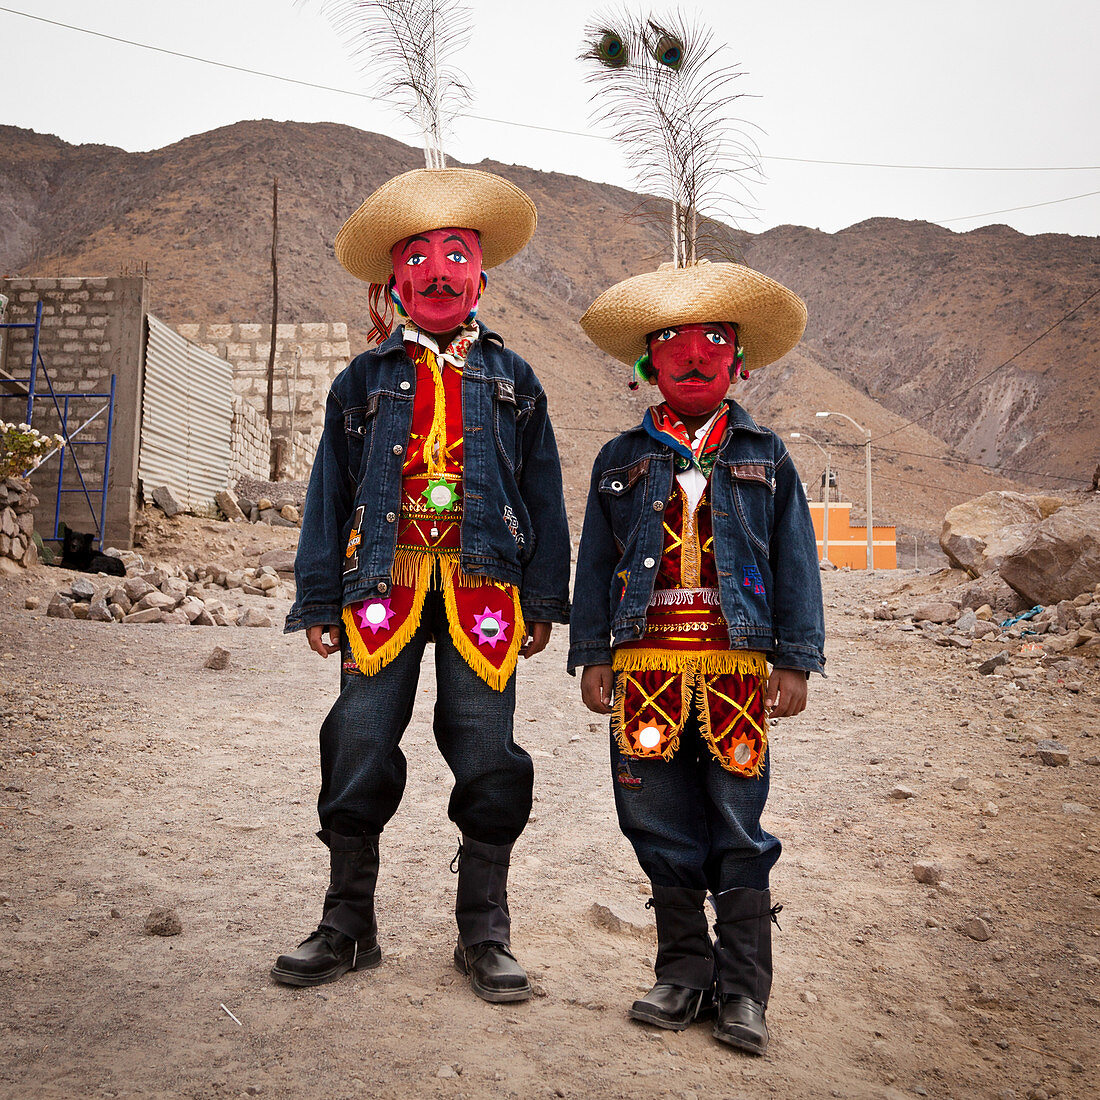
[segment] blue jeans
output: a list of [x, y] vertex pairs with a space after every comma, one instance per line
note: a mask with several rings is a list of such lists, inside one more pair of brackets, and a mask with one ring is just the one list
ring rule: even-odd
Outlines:
[[456, 650], [449, 632], [441, 591], [429, 591], [419, 627], [404, 649], [376, 674], [342, 673], [340, 695], [323, 723], [320, 734], [322, 784], [317, 807], [322, 827], [346, 836], [380, 834], [397, 809], [406, 784], [406, 759], [398, 743], [411, 718], [425, 645], [434, 636], [437, 689], [434, 719], [434, 737], [455, 779], [447, 813], [464, 835], [486, 844], [510, 844], [520, 835], [530, 815], [534, 771], [530, 756], [513, 741], [515, 676], [500, 693], [483, 683]]
[[620, 829], [633, 846], [642, 869], [654, 885], [712, 891], [714, 895], [736, 887], [767, 890], [770, 870], [780, 856], [781, 842], [761, 828], [760, 818], [769, 790], [770, 751], [761, 778], [751, 779], [727, 771], [714, 759], [700, 733], [695, 707], [682, 733], [680, 744], [672, 760], [624, 758], [613, 734], [611, 738], [611, 771]]

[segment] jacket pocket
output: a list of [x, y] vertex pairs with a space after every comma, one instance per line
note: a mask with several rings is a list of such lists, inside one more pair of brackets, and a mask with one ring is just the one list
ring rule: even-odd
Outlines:
[[643, 457], [629, 466], [610, 470], [602, 475], [598, 484], [598, 490], [610, 519], [612, 533], [620, 548], [624, 548], [634, 535], [645, 512], [645, 481], [650, 465], [650, 457]]
[[774, 514], [775, 477], [774, 468], [770, 463], [756, 462], [744, 462], [729, 464], [734, 504], [741, 523], [751, 542], [764, 553], [769, 553], [770, 537]]
[[493, 418], [494, 434], [499, 453], [510, 471], [516, 476], [520, 472], [523, 457], [522, 442], [523, 429], [534, 408], [534, 398], [518, 392], [510, 380], [498, 379], [493, 382]]
[[348, 468], [349, 478], [353, 478], [352, 484], [357, 485], [361, 482], [373, 441], [373, 433], [376, 419], [380, 406], [381, 395], [376, 393], [368, 396], [364, 405], [350, 408], [344, 411], [344, 425], [348, 451]]

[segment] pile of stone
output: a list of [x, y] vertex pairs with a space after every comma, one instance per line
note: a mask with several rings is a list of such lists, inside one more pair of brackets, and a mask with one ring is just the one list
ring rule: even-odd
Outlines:
[[[215, 494], [215, 502], [220, 513], [231, 522], [265, 523], [272, 526], [300, 527], [305, 491], [305, 482], [273, 483], [241, 478], [236, 491], [228, 488]], [[151, 491], [152, 501], [170, 518], [189, 511], [174, 496], [168, 487], [161, 486]]]
[[33, 510], [39, 500], [31, 491], [29, 482], [19, 478], [9, 477], [0, 482], [0, 560], [26, 567], [32, 566], [38, 562], [37, 548], [33, 538]]
[[292, 599], [293, 592], [274, 565], [262, 563], [254, 568], [233, 571], [215, 563], [184, 567], [164, 566], [149, 568], [139, 555], [126, 551], [112, 551], [127, 564], [127, 577], [78, 576], [54, 595], [47, 609], [48, 616], [125, 623], [172, 623], [199, 626], [273, 626], [271, 617], [255, 606], [239, 606], [240, 596], [258, 596], [273, 599]]

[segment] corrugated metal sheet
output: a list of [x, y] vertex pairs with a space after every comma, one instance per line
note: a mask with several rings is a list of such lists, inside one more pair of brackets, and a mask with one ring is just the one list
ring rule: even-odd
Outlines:
[[182, 505], [197, 513], [214, 513], [214, 494], [226, 488], [231, 454], [232, 365], [188, 342], [155, 317], [149, 314], [139, 466], [146, 499], [153, 489], [165, 484]]

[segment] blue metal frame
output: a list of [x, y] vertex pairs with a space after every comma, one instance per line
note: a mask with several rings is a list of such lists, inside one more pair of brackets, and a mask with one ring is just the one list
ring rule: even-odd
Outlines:
[[[37, 301], [34, 322], [0, 323], [0, 329], [33, 329], [30, 373], [26, 378], [9, 376], [11, 381], [27, 384], [26, 424], [31, 425], [37, 393], [38, 369], [40, 364], [52, 403], [61, 424], [61, 434], [66, 444], [60, 448], [53, 531], [50, 541], [59, 541], [61, 496], [70, 493], [83, 494], [95, 523], [99, 549], [104, 547], [106, 505], [108, 496], [111, 450], [114, 420], [116, 376], [111, 374], [109, 393], [56, 393], [40, 352], [40, 336], [43, 312], [43, 301]], [[99, 506], [98, 514], [74, 448], [79, 446], [104, 447], [103, 472], [98, 494]], [[68, 424], [70, 401], [87, 399], [106, 399], [107, 403], [86, 420], [70, 435]], [[107, 430], [105, 440], [78, 440], [73, 438], [101, 415], [107, 411]], [[72, 463], [80, 483], [80, 488], [67, 489], [63, 487], [66, 453], [71, 454]], [[0, 398], [20, 397], [24, 395], [0, 393]]]

